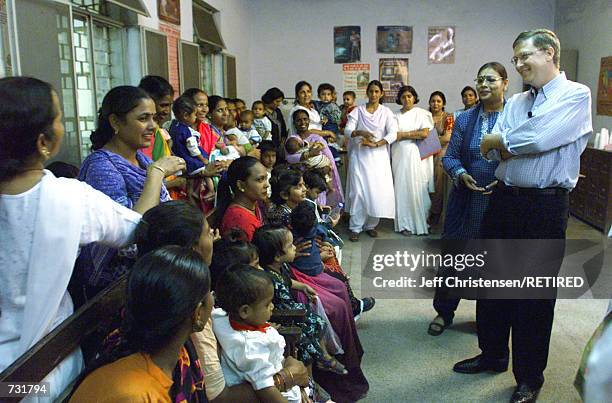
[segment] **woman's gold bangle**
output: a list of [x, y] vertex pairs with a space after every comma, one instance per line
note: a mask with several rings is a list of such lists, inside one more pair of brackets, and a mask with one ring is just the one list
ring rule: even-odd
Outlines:
[[285, 368], [285, 369], [288, 373], [291, 379], [291, 383], [295, 385], [295, 383], [293, 375], [289, 368]]
[[162, 173], [165, 178], [166, 174], [166, 173], [164, 169], [154, 164], [151, 164], [151, 168], [159, 170], [161, 173], [162, 171]]

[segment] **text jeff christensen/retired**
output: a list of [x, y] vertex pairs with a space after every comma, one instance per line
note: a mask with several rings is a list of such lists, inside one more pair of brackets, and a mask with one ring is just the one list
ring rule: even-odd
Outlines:
[[419, 282], [416, 278], [406, 277], [402, 277], [398, 279], [385, 279], [381, 277], [375, 277], [372, 281], [375, 288], [426, 288], [439, 287], [443, 285], [449, 288], [540, 288], [554, 287], [569, 288], [581, 288], [584, 284], [584, 279], [580, 277], [525, 277], [521, 279], [486, 279], [478, 278], [460, 279], [456, 277], [438, 277], [430, 279], [422, 277]]

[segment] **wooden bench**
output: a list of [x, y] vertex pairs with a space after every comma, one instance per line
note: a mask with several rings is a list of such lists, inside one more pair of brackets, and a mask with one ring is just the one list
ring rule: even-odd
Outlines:
[[[101, 341], [106, 336], [112, 319], [124, 304], [126, 277], [110, 286], [84, 305], [27, 351], [11, 365], [0, 374], [0, 382], [40, 382], [65, 358], [80, 346], [85, 339], [97, 338]], [[17, 402], [22, 398], [6, 398], [6, 402]], [[62, 394], [61, 401], [70, 393], [71, 387]]]
[[[126, 279], [124, 275], [119, 281], [105, 289], [84, 305], [27, 351], [0, 374], [0, 382], [40, 382], [64, 359], [85, 342], [99, 346], [112, 328], [112, 321], [125, 304], [125, 295]], [[284, 326], [279, 331], [286, 341], [286, 354], [295, 356], [296, 346], [301, 334], [301, 328], [290, 325], [297, 320], [304, 319], [305, 310], [296, 311], [276, 311], [273, 319]], [[66, 401], [70, 395], [74, 383], [61, 393], [58, 401]], [[21, 398], [0, 398], [1, 402], [20, 402]]]

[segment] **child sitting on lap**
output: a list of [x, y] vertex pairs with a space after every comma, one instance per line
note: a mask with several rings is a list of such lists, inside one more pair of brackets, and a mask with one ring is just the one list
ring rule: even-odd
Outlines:
[[252, 110], [254, 114], [254, 119], [253, 124], [255, 128], [261, 136], [263, 140], [271, 140], [271, 136], [272, 124], [269, 118], [265, 114], [265, 109], [263, 101], [255, 101], [252, 105]]
[[276, 402], [281, 401], [302, 402], [300, 386], [295, 386], [282, 394], [275, 386], [275, 378], [282, 368], [285, 339], [268, 323], [273, 309], [274, 286], [269, 275], [248, 265], [238, 264], [229, 268], [221, 274], [216, 287], [216, 297], [218, 305], [221, 309], [215, 309], [212, 314], [214, 331], [221, 348], [221, 364], [227, 386], [232, 386], [246, 381], [251, 384], [259, 400], [266, 402]]
[[291, 137], [285, 144], [288, 154], [302, 154], [302, 159], [299, 161], [309, 169], [322, 169], [328, 174], [331, 170], [331, 161], [324, 155], [320, 153], [326, 146], [318, 142], [310, 143], [299, 139], [295, 137]]
[[[328, 83], [322, 83], [317, 90], [319, 101], [314, 101], [315, 108], [320, 115], [323, 122], [322, 129], [332, 131], [337, 137], [340, 135], [339, 126], [342, 114], [341, 110], [334, 100], [336, 91], [334, 86]], [[340, 147], [337, 141], [328, 137], [327, 139], [330, 149], [336, 158], [338, 157], [337, 152]]]
[[251, 110], [245, 110], [239, 113], [239, 125], [238, 127], [242, 132], [249, 140], [252, 145], [260, 144], [263, 138], [257, 130], [253, 127], [254, 115]]
[[305, 309], [306, 313], [304, 319], [296, 323], [302, 331], [297, 347], [298, 358], [307, 366], [315, 362], [318, 369], [333, 372], [340, 375], [346, 375], [347, 372], [343, 365], [330, 355], [325, 340], [329, 342], [333, 352], [338, 355], [342, 353], [337, 337], [327, 321], [327, 317], [323, 318], [312, 311], [310, 305], [298, 302], [292, 294], [290, 290], [303, 292], [313, 304], [321, 303], [316, 300], [317, 296], [316, 292], [309, 286], [291, 278], [291, 268], [287, 265], [294, 261], [296, 252], [292, 234], [285, 226], [266, 225], [257, 229], [253, 237], [253, 242], [259, 252], [261, 267], [270, 274], [275, 288], [273, 301], [276, 308], [283, 310]]
[[315, 206], [309, 201], [303, 201], [294, 208], [291, 213], [291, 227], [296, 243], [310, 242], [310, 248], [303, 251], [307, 255], [296, 257], [293, 263], [294, 267], [304, 274], [311, 276], [315, 276], [319, 274], [323, 271], [324, 267], [317, 242], [317, 238], [324, 242], [329, 241], [326, 233], [322, 228], [318, 226], [315, 210]]
[[208, 156], [203, 150], [200, 145], [200, 133], [192, 128], [197, 122], [196, 109], [196, 105], [192, 98], [185, 96], [181, 96], [173, 102], [172, 108], [175, 118], [170, 125], [169, 133], [172, 139], [172, 150], [173, 154], [184, 159], [186, 163], [188, 176], [201, 176], [202, 180], [196, 180], [195, 186], [205, 186], [207, 195], [214, 195], [214, 185], [211, 178], [202, 176], [209, 162]]

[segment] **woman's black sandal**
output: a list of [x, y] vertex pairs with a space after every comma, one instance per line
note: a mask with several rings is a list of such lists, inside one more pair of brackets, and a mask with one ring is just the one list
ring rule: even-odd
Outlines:
[[429, 324], [428, 333], [429, 334], [433, 336], [437, 336], [443, 333], [445, 329], [449, 327], [452, 323], [452, 321], [448, 322], [447, 324], [443, 317], [439, 315], [432, 320], [433, 321]]

